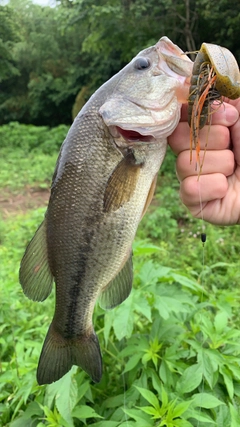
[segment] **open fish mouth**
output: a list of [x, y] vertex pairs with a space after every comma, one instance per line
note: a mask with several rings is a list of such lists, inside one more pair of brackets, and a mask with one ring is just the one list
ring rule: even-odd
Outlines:
[[129, 142], [150, 143], [154, 142], [155, 139], [153, 135], [143, 135], [137, 131], [129, 129], [124, 129], [118, 126], [116, 126], [116, 131], [120, 137], [121, 136], [126, 142]]

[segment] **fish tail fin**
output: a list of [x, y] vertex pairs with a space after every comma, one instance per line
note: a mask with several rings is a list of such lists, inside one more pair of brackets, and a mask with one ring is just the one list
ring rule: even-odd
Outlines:
[[101, 380], [102, 372], [102, 359], [98, 339], [92, 327], [91, 333], [72, 339], [66, 339], [55, 330], [53, 322], [49, 328], [42, 350], [39, 361], [37, 372], [37, 380], [40, 385], [45, 384], [49, 384], [58, 380], [70, 370], [73, 365], [78, 365], [91, 377], [94, 382], [98, 382]]

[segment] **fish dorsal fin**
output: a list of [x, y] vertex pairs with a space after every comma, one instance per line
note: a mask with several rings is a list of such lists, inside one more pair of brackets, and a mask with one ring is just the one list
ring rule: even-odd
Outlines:
[[124, 265], [117, 275], [104, 289], [100, 295], [99, 300], [99, 305], [104, 309], [110, 309], [120, 304], [128, 297], [130, 293], [132, 288], [133, 274], [132, 257], [132, 253], [131, 253]]
[[44, 220], [38, 229], [27, 247], [20, 266], [19, 278], [24, 294], [29, 298], [36, 301], [42, 301], [46, 299], [50, 293], [52, 288], [53, 277], [49, 266], [47, 248], [46, 220]]
[[135, 190], [139, 175], [142, 164], [137, 164], [133, 153], [129, 153], [126, 157], [124, 157], [116, 167], [111, 175], [108, 180], [104, 196], [104, 211], [106, 212], [115, 211], [130, 200]]

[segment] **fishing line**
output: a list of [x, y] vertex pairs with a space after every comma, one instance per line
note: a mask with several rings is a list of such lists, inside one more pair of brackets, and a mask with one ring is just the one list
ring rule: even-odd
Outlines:
[[[129, 417], [125, 411], [127, 408], [126, 390], [126, 386], [125, 375], [124, 370], [121, 375], [122, 376], [123, 386], [123, 403], [124, 411], [124, 415], [126, 426], [127, 427], [129, 426]], [[120, 342], [120, 349], [121, 351], [123, 347], [123, 343], [121, 342]]]
[[[202, 231], [200, 235], [202, 244], [202, 273], [200, 276], [200, 284], [202, 287], [202, 291], [200, 299], [201, 304], [203, 301], [203, 292], [205, 283], [204, 279], [205, 259], [205, 244], [207, 239], [207, 235], [205, 229], [204, 219], [203, 210], [202, 198], [201, 193], [200, 176], [198, 176], [198, 185], [199, 201], [201, 217], [201, 221], [202, 225], [201, 224]], [[204, 394], [204, 369], [202, 372], [202, 384], [200, 387], [200, 392]], [[202, 334], [201, 343], [201, 348], [203, 348], [203, 346], [204, 338]], [[200, 326], [202, 321], [202, 315], [200, 311]], [[202, 409], [201, 403], [199, 407], [199, 413], [200, 411], [201, 413]], [[198, 420], [197, 425], [197, 427], [200, 425], [200, 420]]]
[[125, 422], [127, 427], [129, 426], [128, 419], [129, 421], [129, 418], [126, 412], [125, 411], [127, 408], [126, 390], [126, 383], [125, 378], [125, 374], [123, 371], [122, 375], [123, 385], [123, 402], [124, 412]]

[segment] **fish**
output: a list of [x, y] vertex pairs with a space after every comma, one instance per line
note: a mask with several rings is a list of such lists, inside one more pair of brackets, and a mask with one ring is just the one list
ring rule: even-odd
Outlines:
[[51, 192], [45, 217], [26, 249], [20, 265], [19, 280], [25, 295], [34, 301], [43, 301], [50, 295], [54, 281], [56, 290], [55, 312], [44, 342], [37, 369], [37, 380], [40, 385], [55, 382], [68, 372], [74, 364], [81, 367], [96, 384], [102, 378], [102, 357], [99, 343], [92, 321], [94, 308], [97, 302], [104, 309], [111, 309], [122, 303], [130, 294], [133, 280], [132, 245], [137, 228], [153, 197], [158, 173], [166, 152], [167, 138], [179, 123], [181, 104], [187, 100], [192, 69], [192, 61], [164, 35], [154, 46], [144, 49], [121, 70], [94, 93], [76, 117], [61, 148], [52, 180]]

